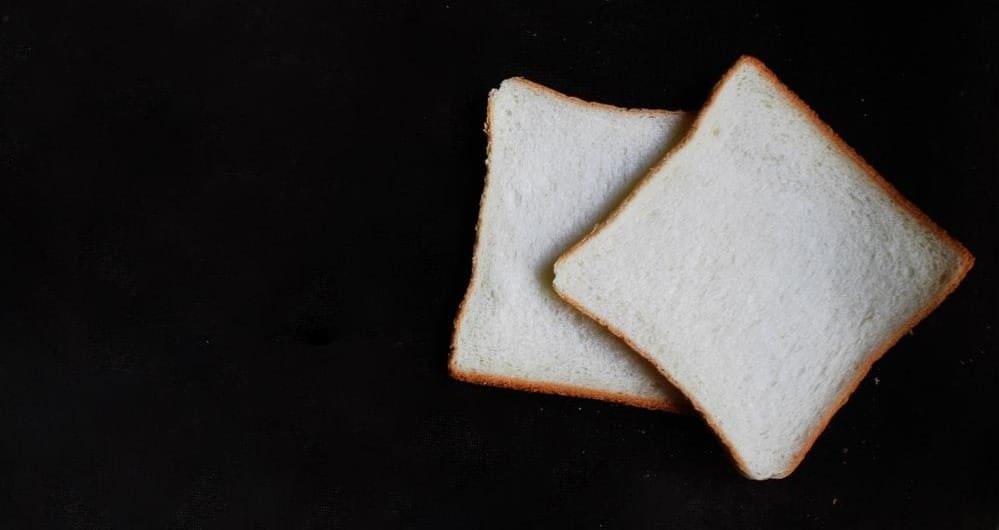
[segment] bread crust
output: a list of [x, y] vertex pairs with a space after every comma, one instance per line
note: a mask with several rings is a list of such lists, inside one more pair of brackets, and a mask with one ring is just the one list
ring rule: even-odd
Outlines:
[[604, 392], [583, 387], [543, 382], [533, 382], [529, 380], [505, 377], [468, 371], [458, 370], [451, 364], [448, 371], [452, 377], [460, 381], [477, 384], [538, 393], [552, 394], [570, 397], [594, 399], [652, 410], [665, 411], [689, 414], [689, 410], [681, 409], [679, 404], [667, 401], [661, 401], [623, 394], [610, 392]]
[[[613, 105], [600, 102], [589, 101], [562, 93], [544, 85], [539, 84], [523, 77], [518, 76], [507, 79], [507, 81], [514, 81], [527, 86], [537, 91], [545, 93], [552, 97], [583, 106], [606, 111], [642, 114], [657, 116], [686, 115], [687, 111], [677, 111], [661, 109], [652, 109], [620, 107]], [[491, 116], [487, 110], [487, 123]]]
[[[750, 65], [772, 82], [785, 97], [795, 106], [842, 152], [861, 168], [863, 172], [897, 204], [926, 228], [952, 248], [960, 259], [960, 265], [954, 277], [919, 311], [902, 325], [882, 343], [870, 352], [850, 380], [806, 437], [801, 450], [792, 457], [787, 468], [776, 475], [760, 479], [784, 478], [795, 470], [838, 410], [844, 405], [877, 360], [881, 358], [897, 341], [941, 304], [958, 286], [974, 264], [974, 257], [969, 251], [896, 190], [869, 164], [844, 141], [800, 98], [778, 79], [776, 75], [757, 58], [744, 55], [731, 67], [714, 87], [705, 105], [681, 141], [645, 174], [632, 191], [610, 215], [587, 235], [573, 245], [555, 261], [555, 267], [571, 255], [617, 217], [620, 213], [662, 167], [677, 153], [683, 150], [699, 129], [702, 117], [714, 102], [722, 85], [744, 65]], [[637, 346], [620, 330], [590, 312], [570, 296], [553, 286], [557, 294], [578, 310], [604, 326], [647, 360], [675, 387], [681, 391], [715, 432], [744, 476], [752, 479], [748, 467], [731, 442], [724, 435], [712, 415], [648, 353]]]
[[[480, 228], [482, 224], [490, 177], [489, 164], [492, 159], [492, 141], [491, 126], [493, 115], [493, 98], [491, 92], [487, 105], [487, 113], [484, 129], [488, 139], [487, 148], [487, 167], [476, 226], [476, 239], [473, 249], [471, 277], [454, 322], [448, 365], [449, 374], [455, 379], [466, 382], [512, 389], [582, 398], [596, 399], [653, 410], [658, 410], [684, 414], [690, 413], [690, 407], [685, 403], [666, 400], [659, 401], [637, 396], [608, 392], [582, 387], [546, 382], [539, 382], [526, 379], [500, 376], [460, 370], [456, 362], [457, 339], [468, 302], [472, 298], [478, 274], [478, 248], [480, 241]], [[610, 105], [582, 100], [559, 92], [521, 77], [515, 77], [510, 80], [529, 86], [533, 89], [574, 104], [612, 111], [645, 114], [652, 116], [665, 116], [686, 114], [681, 111], [621, 108]]]

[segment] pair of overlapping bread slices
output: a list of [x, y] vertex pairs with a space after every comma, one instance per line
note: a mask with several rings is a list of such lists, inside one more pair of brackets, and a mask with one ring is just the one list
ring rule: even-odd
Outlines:
[[481, 203], [470, 285], [456, 319], [450, 366], [452, 376], [471, 382], [614, 401], [654, 409], [700, 412], [728, 449], [742, 473], [755, 480], [788, 476], [876, 360], [945, 298], [973, 265], [971, 254], [898, 193], [754, 57], [743, 57], [723, 76], [700, 113], [624, 109], [580, 101], [520, 78], [508, 79], [489, 95], [487, 176]]

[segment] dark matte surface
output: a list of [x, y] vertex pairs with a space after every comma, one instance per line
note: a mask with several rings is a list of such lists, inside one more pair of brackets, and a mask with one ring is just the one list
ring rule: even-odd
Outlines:
[[[949, 3], [924, 12], [908, 8], [884, 14], [829, 5], [814, 14], [794, 9], [698, 7], [701, 1], [642, 5], [612, 1], [562, 9], [520, 4], [265, 2], [5, 5], [0, 13], [0, 236], [4, 251], [0, 311], [0, 528], [456, 528], [487, 527], [996, 528], [999, 521], [999, 360], [996, 355], [996, 184], [999, 147], [996, 16]], [[486, 92], [507, 76], [522, 75], [577, 96], [627, 106], [697, 109], [726, 68], [742, 53], [756, 54], [900, 190], [974, 252], [978, 263], [955, 295], [879, 362], [791, 479], [758, 483], [741, 478], [701, 421], [589, 401], [479, 387], [452, 381], [445, 374], [451, 322], [468, 278], [485, 149], [482, 127]]]

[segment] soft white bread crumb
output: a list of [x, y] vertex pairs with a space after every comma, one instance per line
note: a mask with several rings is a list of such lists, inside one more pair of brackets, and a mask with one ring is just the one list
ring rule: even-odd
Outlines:
[[653, 408], [676, 409], [686, 406], [686, 401], [645, 361], [621, 341], [562, 301], [551, 288], [553, 262], [558, 255], [601, 220], [690, 124], [682, 113], [628, 110], [583, 102], [519, 78], [506, 80], [490, 94], [487, 127], [490, 137], [487, 177], [481, 207], [471, 282], [456, 323], [450, 369], [455, 378], [523, 389], [599, 398]]
[[558, 260], [554, 285], [561, 295], [626, 339], [688, 396], [728, 447], [744, 474], [756, 480], [789, 475], [829, 420], [879, 356], [955, 288], [972, 263], [971, 255], [896, 193], [823, 124], [757, 60], [745, 57], [724, 77], [686, 139], [659, 164], [605, 224]]

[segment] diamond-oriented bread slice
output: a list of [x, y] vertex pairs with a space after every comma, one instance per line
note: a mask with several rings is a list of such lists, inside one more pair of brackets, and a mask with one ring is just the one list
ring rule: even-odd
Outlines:
[[878, 357], [930, 312], [956, 287], [974, 263], [971, 254], [892, 188], [759, 61], [745, 56], [723, 77], [685, 139], [654, 168], [609, 218], [556, 261], [554, 287], [562, 297], [627, 341], [685, 394], [729, 449], [741, 471], [752, 479], [780, 478], [790, 474]]
[[608, 213], [690, 125], [684, 113], [649, 110], [629, 110], [577, 100], [521, 78], [508, 79], [490, 93], [486, 126], [489, 137], [486, 184], [482, 196], [470, 284], [456, 319], [449, 369], [454, 378], [475, 383], [605, 400], [654, 409], [689, 410], [689, 404], [655, 369], [617, 338], [561, 300], [551, 288], [553, 261]]

